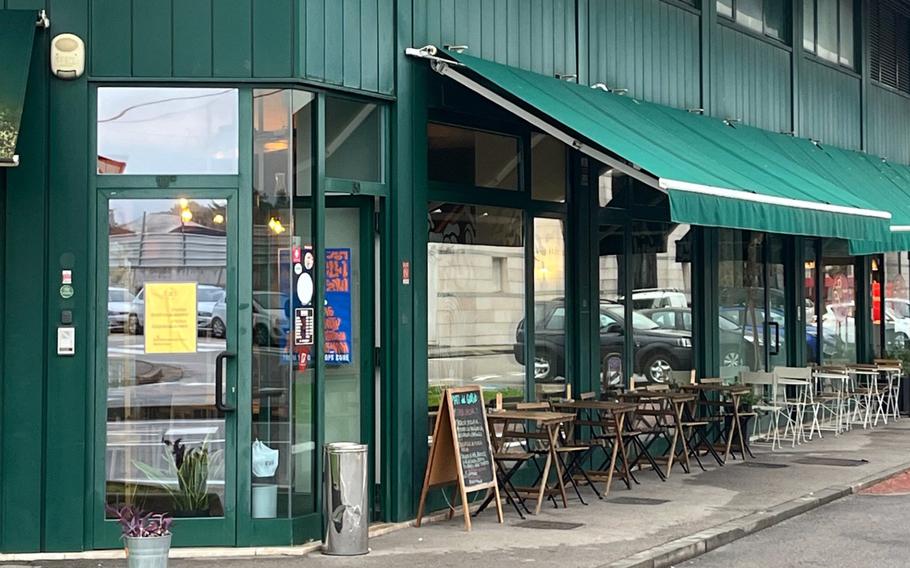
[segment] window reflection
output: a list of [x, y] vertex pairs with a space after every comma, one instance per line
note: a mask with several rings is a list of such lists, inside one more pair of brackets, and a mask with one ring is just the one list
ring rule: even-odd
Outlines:
[[106, 466], [106, 502], [111, 505], [132, 505], [182, 516], [223, 516], [225, 506], [224, 461], [225, 441], [224, 417], [214, 406], [215, 356], [226, 349], [226, 336], [231, 322], [227, 312], [227, 226], [230, 221], [225, 200], [165, 199], [112, 199], [109, 203], [108, 253], [107, 421]]
[[480, 385], [489, 396], [501, 391], [506, 398], [521, 399], [525, 398], [525, 293], [523, 215], [520, 210], [485, 206], [432, 202], [428, 206], [427, 280], [429, 409], [436, 410], [443, 388], [465, 385]]
[[430, 123], [427, 130], [428, 142], [428, 177], [434, 181], [478, 187], [512, 190], [518, 190], [519, 145], [516, 137], [435, 123]]
[[856, 336], [854, 258], [848, 255], [847, 242], [830, 239], [823, 242], [823, 292], [822, 321], [824, 362], [830, 364], [857, 363]]
[[765, 321], [783, 322], [783, 314], [775, 312], [765, 314], [764, 290], [765, 284], [763, 254], [766, 234], [757, 232], [730, 230], [720, 230], [719, 285], [719, 302], [721, 338], [720, 365], [723, 373], [733, 377], [741, 370], [759, 371], [764, 370]]
[[534, 269], [535, 341], [534, 368], [535, 388], [538, 398], [544, 398], [549, 391], [561, 391], [566, 380], [566, 332], [565, 247], [564, 224], [562, 220], [545, 218], [534, 218]]
[[[301, 362], [299, 350], [291, 346], [294, 254], [311, 241], [305, 234], [300, 240], [293, 237], [299, 230], [293, 216], [293, 189], [302, 169], [310, 166], [309, 144], [299, 144], [298, 140], [309, 140], [311, 134], [301, 126], [298, 117], [309, 115], [315, 98], [311, 93], [285, 90], [256, 90], [254, 94], [252, 281], [252, 333], [251, 414], [251, 452], [252, 486], [251, 513], [254, 518], [286, 517], [315, 511], [314, 485], [315, 481], [314, 380], [312, 368]], [[277, 467], [263, 467], [269, 455], [277, 451]]]
[[333, 97], [326, 97], [325, 102], [326, 155], [325, 159], [326, 175], [329, 177], [365, 181], [380, 182], [382, 171], [381, 165], [382, 131], [381, 108], [377, 105]]
[[893, 252], [884, 254], [885, 285], [884, 290], [885, 305], [883, 314], [886, 324], [886, 353], [888, 357], [898, 357], [902, 352], [910, 347], [910, 292], [908, 288], [907, 277], [910, 272], [910, 255], [906, 252]]
[[98, 89], [97, 124], [97, 172], [103, 174], [236, 174], [238, 161], [238, 94], [236, 89], [133, 87], [104, 87]]
[[624, 289], [622, 273], [625, 229], [622, 225], [601, 225], [599, 241], [599, 309], [600, 377], [602, 390], [624, 385], [625, 377], [624, 356], [625, 334]]
[[633, 326], [635, 370], [648, 382], [687, 381], [694, 364], [692, 349], [691, 278], [692, 233], [689, 225], [639, 221], [632, 224], [633, 255], [631, 261], [633, 287], [632, 304], [634, 312]]
[[564, 202], [566, 195], [567, 170], [566, 165], [566, 145], [551, 136], [540, 133], [533, 133], [530, 140], [531, 148], [531, 166], [532, 172], [531, 187], [532, 199], [554, 202]]

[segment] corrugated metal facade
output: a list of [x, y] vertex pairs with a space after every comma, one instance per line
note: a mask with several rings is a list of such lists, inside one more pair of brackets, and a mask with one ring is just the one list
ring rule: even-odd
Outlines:
[[801, 70], [799, 97], [800, 112], [799, 131], [801, 136], [814, 138], [826, 143], [850, 149], [861, 149], [862, 142], [861, 79], [857, 74], [837, 69], [829, 65], [808, 60]]
[[888, 88], [874, 85], [869, 88], [868, 115], [868, 124], [869, 134], [867, 151], [894, 161], [904, 163], [910, 163], [910, 105], [910, 97], [896, 92]]
[[429, 44], [442, 45], [468, 45], [470, 53], [495, 61], [548, 75], [576, 73], [576, 6], [574, 0], [421, 0], [414, 2], [413, 22], [415, 43], [419, 45]]
[[715, 35], [716, 41], [712, 55], [714, 92], [709, 98], [712, 102], [709, 107], [712, 114], [725, 118], [737, 119], [747, 124], [776, 132], [791, 131], [791, 95], [790, 52], [786, 49], [724, 24], [720, 24]]
[[92, 0], [91, 7], [90, 73], [95, 77], [180, 78], [303, 78], [372, 93], [391, 94], [394, 89], [393, 57], [394, 33], [394, 0]]
[[697, 11], [659, 0], [583, 0], [580, 4], [580, 21], [585, 23], [581, 36], [587, 45], [587, 65], [582, 74], [582, 80], [588, 83], [604, 82], [611, 87], [628, 89], [630, 95], [663, 104], [687, 108], [700, 106], [700, 18]]

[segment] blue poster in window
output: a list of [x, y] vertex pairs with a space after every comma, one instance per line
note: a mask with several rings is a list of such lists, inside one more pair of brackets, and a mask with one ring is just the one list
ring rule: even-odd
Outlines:
[[327, 248], [325, 252], [325, 280], [324, 359], [326, 364], [344, 365], [353, 363], [352, 343], [353, 339], [352, 330], [353, 326], [352, 315], [351, 282], [352, 277], [351, 266], [351, 248]]

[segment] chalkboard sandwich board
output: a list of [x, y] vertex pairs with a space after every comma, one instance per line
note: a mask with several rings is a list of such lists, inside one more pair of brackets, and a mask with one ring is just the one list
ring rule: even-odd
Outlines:
[[503, 523], [503, 518], [483, 397], [480, 387], [472, 386], [446, 389], [441, 399], [433, 434], [433, 442], [430, 452], [415, 525], [420, 526], [428, 490], [455, 484], [458, 488], [463, 510], [466, 530], [471, 530], [471, 520], [467, 497], [468, 493], [484, 490], [493, 490], [499, 523]]

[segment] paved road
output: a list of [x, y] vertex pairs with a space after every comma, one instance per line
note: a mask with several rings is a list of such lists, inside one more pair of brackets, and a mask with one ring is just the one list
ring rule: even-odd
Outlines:
[[856, 495], [843, 499], [740, 540], [681, 565], [686, 567], [709, 568], [788, 566], [837, 568], [874, 566], [878, 568], [901, 567], [910, 566], [910, 521], [907, 516], [910, 509], [910, 494], [897, 495]]

